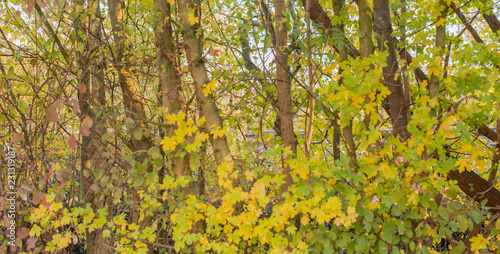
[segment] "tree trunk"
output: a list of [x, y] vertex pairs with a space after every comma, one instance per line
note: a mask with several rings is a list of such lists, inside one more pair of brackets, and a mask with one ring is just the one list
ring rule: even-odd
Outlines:
[[[436, 47], [440, 47], [440, 51], [439, 55], [442, 59], [444, 52], [446, 33], [446, 25], [445, 23], [441, 25], [436, 25]], [[433, 71], [430, 79], [429, 90], [429, 96], [431, 100], [434, 99], [438, 100], [440, 85], [440, 80], [439, 75], [435, 75]], [[441, 19], [445, 19], [447, 14], [447, 8], [445, 7], [441, 12], [436, 21], [440, 21]], [[432, 117], [437, 117], [437, 109], [434, 107], [432, 107], [430, 113]], [[446, 6], [444, 0], [440, 0], [440, 6]]]
[[402, 82], [400, 77], [395, 78], [398, 71], [398, 60], [395, 48], [397, 42], [396, 38], [391, 35], [393, 31], [391, 21], [391, 14], [389, 8], [389, 0], [374, 0], [373, 4], [374, 8], [373, 16], [374, 22], [374, 31], [380, 35], [377, 40], [379, 47], [382, 51], [388, 51], [389, 54], [386, 58], [387, 66], [383, 68], [384, 84], [389, 90], [391, 92], [386, 99], [389, 104], [391, 118], [393, 126], [393, 132], [405, 140], [409, 135], [407, 130], [408, 118], [407, 108], [405, 107], [405, 103]]
[[[178, 3], [181, 22], [182, 34], [184, 41], [184, 47], [186, 54], [189, 69], [194, 82], [196, 96], [202, 112], [206, 120], [204, 125], [208, 133], [215, 129], [223, 127], [222, 119], [219, 114], [215, 99], [212, 93], [203, 94], [204, 86], [212, 80], [208, 76], [203, 57], [202, 46], [202, 37], [198, 35], [199, 21], [193, 22], [199, 15], [196, 14], [200, 9], [197, 1], [187, 0], [180, 0]], [[215, 157], [219, 165], [225, 164], [234, 165], [233, 160], [227, 140], [226, 135], [218, 136], [210, 135], [210, 139], [214, 152]], [[238, 180], [233, 178], [233, 185], [238, 185]]]
[[[343, 137], [347, 150], [348, 155], [350, 159], [349, 165], [352, 169], [357, 165], [356, 150], [352, 129], [352, 119], [347, 125], [342, 128]], [[342, 61], [346, 61], [348, 58], [348, 54], [349, 50], [352, 46], [345, 36], [344, 26], [344, 22], [339, 22], [336, 26], [337, 30], [339, 34], [334, 36], [342, 38], [337, 44], [337, 51]], [[340, 149], [339, 145], [340, 139], [340, 126], [339, 119], [334, 119], [334, 156], [335, 160], [340, 159]], [[335, 16], [341, 20], [341, 11], [344, 5], [344, 0], [333, 0], [332, 3], [334, 8], [334, 12]], [[339, 86], [343, 86], [343, 78], [341, 77], [339, 81]], [[340, 68], [338, 69], [340, 75], [342, 73], [342, 69]]]
[[[293, 122], [293, 118], [291, 92], [291, 86], [288, 65], [287, 41], [288, 33], [286, 22], [286, 5], [284, 0], [275, 0], [275, 13], [276, 45], [275, 49], [276, 59], [276, 87], [279, 111], [281, 136], [284, 147], [288, 147], [295, 156], [297, 150], [296, 146]], [[289, 186], [293, 184], [293, 180], [290, 174], [290, 167], [285, 162], [289, 157], [285, 155], [283, 157], [285, 180], [284, 190], [287, 191]]]
[[[129, 25], [125, 16], [125, 4], [120, 0], [108, 0], [109, 12], [115, 45], [115, 52], [114, 67], [117, 69], [119, 77], [119, 85], [122, 90], [123, 100], [125, 108], [125, 115], [129, 118], [133, 119], [142, 130], [143, 135], [140, 140], [133, 138], [132, 134], [133, 130], [129, 133], [131, 147], [130, 147], [133, 152], [149, 149], [154, 144], [147, 137], [148, 125], [146, 121], [146, 115], [143, 100], [138, 81], [133, 73], [130, 72], [129, 59], [131, 53], [129, 43], [127, 40], [127, 31], [124, 29]], [[142, 163], [146, 157], [146, 153], [140, 153], [136, 159], [138, 162]]]
[[[136, 124], [136, 128], [141, 128], [142, 134], [140, 139], [135, 138], [133, 134], [135, 129], [132, 129], [127, 137], [130, 137], [129, 144], [129, 148], [135, 156], [136, 163], [142, 163], [147, 160], [147, 151], [154, 145], [148, 136], [149, 127], [146, 121], [147, 118], [138, 80], [130, 70], [129, 58], [131, 54], [129, 42], [127, 40], [127, 32], [125, 28], [129, 25], [125, 14], [125, 3], [121, 0], [108, 0], [109, 13], [115, 46], [115, 51], [114, 66], [118, 73], [119, 78], [118, 82], [122, 92], [123, 102], [125, 109], [125, 117], [132, 119]], [[132, 191], [132, 198], [133, 202], [130, 211], [130, 222], [139, 225], [141, 229], [145, 227], [152, 222], [149, 216], [139, 221], [140, 215], [140, 206], [141, 201], [138, 192], [144, 186], [137, 186]], [[148, 243], [148, 253], [154, 253], [154, 246]], [[148, 167], [147, 172], [152, 173], [152, 167]]]
[[[103, 72], [98, 70], [102, 65], [102, 60], [99, 55], [94, 55], [99, 53], [100, 43], [100, 22], [97, 20], [100, 15], [100, 10], [95, 1], [89, 1], [89, 6], [96, 7], [96, 12], [94, 18], [89, 18], [88, 22], [84, 22], [78, 18], [75, 22], [76, 40], [80, 43], [86, 46], [85, 51], [78, 54], [77, 64], [80, 70], [80, 87], [78, 95], [80, 104], [82, 124], [84, 123], [88, 124], [88, 118], [92, 119], [92, 125], [90, 126], [88, 135], [82, 132], [81, 163], [81, 176], [82, 181], [81, 200], [92, 205], [92, 208], [96, 210], [106, 206], [106, 199], [100, 199], [92, 187], [95, 183], [94, 176], [99, 170], [103, 170], [104, 158], [99, 156], [99, 149], [101, 137], [105, 131], [104, 127], [101, 125], [101, 121], [92, 110], [92, 106], [104, 105], [105, 99]], [[109, 253], [109, 249], [104, 246], [105, 240], [102, 236], [102, 229], [97, 229], [91, 232], [86, 231], [87, 252], [92, 254], [103, 253]], [[84, 1], [75, 2], [76, 10], [81, 13], [84, 11]], [[84, 23], [88, 23], [89, 27], [85, 27]]]
[[[176, 54], [171, 23], [171, 6], [167, 1], [159, 0], [155, 0], [155, 11], [161, 14], [161, 18], [155, 23], [155, 33], [157, 48], [157, 52], [159, 80], [159, 84], [161, 88], [162, 100], [162, 105], [166, 110], [166, 114], [178, 114], [183, 108], [180, 92], [180, 79], [175, 68], [175, 56]], [[196, 195], [196, 187], [189, 164], [189, 154], [182, 157], [172, 156], [168, 162], [168, 168], [171, 168], [176, 178], [187, 176], [191, 179], [190, 183], [183, 187], [183, 196], [186, 198], [191, 195]], [[165, 123], [166, 127], [166, 135], [170, 137], [174, 134], [175, 129], [175, 125]], [[195, 232], [204, 232], [204, 223], [198, 223], [193, 230]], [[164, 167], [164, 172], [160, 175], [164, 175], [167, 173]], [[181, 149], [176, 148], [174, 154]]]

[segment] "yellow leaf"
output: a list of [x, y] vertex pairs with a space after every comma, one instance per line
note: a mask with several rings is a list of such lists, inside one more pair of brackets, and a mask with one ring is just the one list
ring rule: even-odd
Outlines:
[[308, 224], [310, 220], [308, 216], [306, 215], [304, 215], [301, 219], [300, 221], [302, 226], [303, 225], [304, 226]]
[[167, 0], [168, 3], [172, 5], [174, 2], [174, 0]]
[[337, 97], [336, 94], [332, 93], [328, 95], [327, 101], [331, 103], [335, 101]]
[[203, 116], [198, 120], [197, 125], [201, 126], [202, 125], [206, 122], [205, 116]]
[[46, 202], [50, 203], [54, 200], [55, 196], [55, 193], [49, 193], [51, 194], [47, 194], [46, 197]]
[[127, 70], [123, 69], [120, 69], [120, 72], [125, 75], [128, 76], [130, 76], [130, 74]]
[[478, 168], [480, 172], [480, 173], [484, 173], [485, 169], [485, 168], [487, 165], [485, 160], [484, 160], [479, 159], [475, 161], [474, 166]]
[[425, 89], [428, 85], [428, 84], [426, 80], [425, 79], [422, 83], [422, 85]]
[[173, 113], [171, 114], [170, 114], [166, 116], [167, 122], [169, 124], [175, 124], [177, 121], [177, 115]]
[[468, 144], [465, 144], [461, 147], [460, 151], [464, 153], [468, 153], [473, 150], [473, 149], [472, 145]]
[[195, 17], [194, 14], [194, 10], [193, 10], [189, 12], [188, 17], [188, 23], [191, 25], [193, 25], [199, 22], [199, 17]]
[[494, 242], [490, 248], [493, 252], [494, 251], [498, 249], [498, 245], [497, 247], [496, 242]]
[[165, 151], [174, 150], [177, 144], [174, 140], [168, 137], [164, 137], [164, 139], [159, 143], [162, 145], [162, 149]]
[[57, 244], [58, 247], [62, 249], [66, 248], [72, 241], [72, 236], [70, 232], [67, 232], [64, 237], [61, 238]]
[[67, 212], [66, 207], [63, 211], [64, 215], [61, 219], [60, 223], [62, 226], [67, 225], [71, 222], [72, 218], [70, 213]]
[[330, 65], [325, 65], [323, 68], [323, 72], [327, 73], [331, 73], [333, 68], [335, 67]]
[[356, 96], [352, 98], [352, 101], [355, 107], [359, 109], [360, 108], [361, 108], [360, 104], [363, 102], [364, 98], [360, 96]]
[[34, 212], [36, 219], [40, 220], [41, 219], [45, 217], [47, 209], [45, 206], [46, 205], [40, 205], [39, 207], [34, 209]]
[[217, 80], [213, 79], [215, 80], [212, 80], [212, 81], [208, 83], [203, 86], [203, 93], [205, 96], [209, 96], [207, 95], [212, 94], [212, 90], [216, 89], [215, 88], [215, 84], [217, 83]]
[[487, 248], [489, 244], [489, 240], [484, 238], [483, 235], [479, 234], [477, 236], [470, 239], [471, 243], [471, 250], [474, 251], [478, 250], [485, 249]]
[[463, 158], [462, 158], [456, 162], [455, 165], [459, 167], [459, 171], [460, 173], [466, 170], [469, 170], [471, 166], [471, 164], [467, 159]]
[[61, 202], [57, 202], [52, 204], [51, 205], [50, 209], [54, 211], [57, 211], [62, 208], [62, 204]]
[[422, 155], [422, 154], [425, 149], [425, 145], [422, 143], [420, 143], [417, 147], [417, 155]]
[[214, 138], [222, 137], [227, 134], [227, 126], [226, 126], [223, 128], [222, 128], [219, 126], [212, 126], [212, 129], [210, 133], [211, 134], [215, 137]]
[[31, 229], [29, 233], [29, 235], [33, 237], [34, 236], [40, 236], [41, 230], [41, 229], [36, 223]]
[[439, 28], [439, 26], [444, 26], [446, 21], [446, 19], [445, 18], [441, 18], [436, 24]]

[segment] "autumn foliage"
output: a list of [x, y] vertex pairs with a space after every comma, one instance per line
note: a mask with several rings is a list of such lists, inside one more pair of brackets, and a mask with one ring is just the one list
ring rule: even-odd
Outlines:
[[[10, 0], [0, 3], [0, 134], [2, 146], [0, 168], [1, 253], [279, 253], [496, 253], [500, 245], [500, 196], [497, 170], [500, 156], [500, 40], [497, 2], [486, 0], [455, 2], [446, 0], [416, 1], [369, 0], [297, 1], [87, 0], [63, 1]], [[17, 235], [13, 241], [8, 235], [13, 226]], [[10, 202], [13, 191], [16, 204]]]

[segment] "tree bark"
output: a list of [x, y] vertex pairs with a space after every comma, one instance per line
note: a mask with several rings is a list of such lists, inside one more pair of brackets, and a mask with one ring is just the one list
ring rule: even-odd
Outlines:
[[389, 102], [390, 114], [393, 125], [393, 132], [405, 140], [409, 135], [407, 130], [408, 120], [408, 111], [405, 106], [405, 102], [401, 77], [395, 78], [398, 71], [398, 61], [395, 46], [397, 40], [392, 34], [393, 31], [391, 21], [391, 15], [388, 0], [374, 0], [374, 10], [373, 14], [374, 20], [374, 31], [380, 35], [377, 40], [379, 47], [382, 51], [386, 51], [390, 54], [386, 58], [387, 66], [383, 68], [384, 84], [389, 90], [391, 92], [386, 99]]
[[[96, 70], [102, 67], [102, 62], [99, 62], [99, 56], [95, 54], [100, 46], [99, 40], [101, 35], [99, 22], [97, 17], [100, 15], [100, 10], [95, 1], [89, 1], [88, 5], [96, 8], [95, 18], [89, 18], [88, 22], [83, 22], [80, 17], [74, 22], [76, 37], [77, 42], [86, 45], [85, 52], [78, 52], [77, 64], [80, 70], [80, 90], [78, 94], [81, 113], [82, 124], [87, 121], [87, 117], [92, 119], [92, 126], [90, 126], [88, 135], [82, 133], [82, 142], [80, 158], [81, 166], [80, 176], [82, 181], [81, 200], [92, 205], [92, 208], [96, 210], [106, 206], [106, 199], [101, 199], [94, 192], [92, 187], [95, 183], [94, 175], [100, 170], [103, 170], [104, 159], [99, 154], [99, 149], [101, 137], [106, 130], [101, 125], [101, 121], [92, 109], [93, 106], [103, 105], [105, 101], [104, 83], [102, 71]], [[103, 253], [109, 253], [109, 249], [104, 246], [105, 240], [102, 235], [102, 229], [95, 230], [86, 232], [87, 252], [92, 254]], [[81, 14], [84, 10], [84, 1], [80, 1], [75, 2], [75, 10]], [[85, 27], [84, 23], [88, 23], [89, 27]]]
[[[190, 25], [189, 15], [195, 16], [195, 11], [201, 10], [200, 9], [197, 1], [187, 0], [180, 0], [178, 4], [185, 50], [189, 69], [194, 82], [196, 97], [201, 108], [202, 113], [206, 120], [204, 126], [209, 133], [215, 128], [223, 128], [223, 122], [221, 117], [220, 117], [214, 96], [211, 93], [206, 95], [203, 93], [204, 85], [208, 84], [211, 80], [208, 76], [203, 57], [202, 46], [202, 38], [197, 33], [199, 26], [197, 23]], [[216, 137], [211, 134], [210, 139], [214, 152], [215, 158], [219, 164], [227, 163], [233, 165], [233, 160], [227, 140], [226, 135]], [[235, 178], [232, 184], [238, 184]]]
[[500, 27], [500, 22], [494, 13], [491, 10], [490, 14], [488, 14], [484, 12], [482, 14], [483, 17], [492, 31], [495, 35], [499, 33]]
[[[436, 44], [435, 42], [436, 47], [440, 48], [440, 52], [439, 55], [442, 59], [444, 53], [446, 34], [446, 23], [441, 25], [437, 24], [436, 27]], [[429, 98], [438, 100], [440, 85], [440, 80], [439, 75], [435, 75], [433, 71], [432, 73], [429, 85]], [[445, 7], [440, 13], [436, 21], [438, 22], [442, 19], [446, 19], [447, 12]], [[432, 107], [430, 113], [432, 117], [437, 117], [437, 109], [434, 107]], [[446, 6], [444, 0], [440, 0], [440, 6]]]
[[[129, 144], [129, 148], [135, 155], [134, 160], [138, 163], [142, 163], [148, 159], [146, 151], [150, 149], [155, 144], [148, 138], [149, 127], [146, 121], [147, 118], [138, 80], [130, 70], [129, 62], [129, 58], [131, 54], [130, 49], [130, 45], [127, 39], [127, 33], [126, 28], [128, 24], [125, 14], [125, 3], [121, 0], [108, 0], [109, 13], [113, 35], [115, 46], [115, 51], [114, 66], [118, 73], [119, 78], [118, 82], [122, 92], [123, 102], [125, 110], [125, 116], [135, 121], [137, 128], [141, 128], [142, 134], [140, 139], [135, 138], [133, 134], [134, 129], [130, 130], [128, 137], [130, 137]], [[141, 229], [152, 223], [150, 216], [140, 220], [140, 212], [141, 200], [138, 193], [138, 189], [145, 188], [142, 186], [137, 186], [132, 192], [132, 204], [130, 210], [130, 222], [139, 225]], [[148, 243], [148, 253], [154, 253], [154, 246]], [[147, 167], [147, 172], [152, 173], [152, 167]]]
[[[342, 134], [347, 150], [348, 155], [350, 159], [349, 164], [350, 167], [354, 169], [357, 164], [356, 147], [354, 139], [352, 128], [352, 119], [347, 125], [342, 128]], [[346, 61], [348, 58], [348, 54], [349, 50], [352, 46], [345, 36], [344, 25], [344, 21], [338, 23], [335, 27], [338, 34], [332, 34], [336, 38], [341, 38], [337, 43], [337, 47], [340, 58], [342, 61]], [[338, 142], [340, 142], [340, 124], [339, 119], [334, 119], [334, 159], [340, 159], [340, 147]], [[342, 20], [341, 11], [344, 5], [344, 0], [333, 0], [332, 2], [334, 10], [334, 14], [338, 19]], [[343, 86], [343, 78], [341, 77], [339, 81], [339, 86]], [[343, 69], [339, 68], [338, 72], [341, 74]]]
[[[310, 10], [311, 20], [315, 23], [325, 32], [326, 32], [328, 36], [334, 40], [338, 40], [338, 37], [334, 35], [334, 32], [332, 22], [328, 15], [323, 9], [320, 3], [316, 0], [310, 0]], [[347, 48], [348, 55], [354, 58], [359, 57], [360, 53], [348, 39], [344, 36], [342, 40], [342, 45]], [[337, 43], [333, 43], [332, 45], [337, 52], [339, 52], [339, 47]], [[305, 8], [307, 0], [301, 0]]]
[[[129, 59], [130, 53], [130, 46], [127, 40], [127, 33], [125, 29], [128, 24], [125, 14], [125, 3], [121, 0], [108, 0], [109, 13], [115, 46], [115, 50], [114, 65], [117, 70], [119, 77], [119, 85], [122, 90], [123, 101], [125, 109], [125, 113], [126, 117], [133, 119], [142, 130], [143, 136], [138, 140], [132, 136], [133, 129], [129, 134], [131, 147], [129, 148], [133, 151], [141, 151], [149, 149], [154, 144], [147, 138], [148, 126], [146, 120], [146, 114], [139, 84], [134, 74], [130, 72]], [[142, 163], [146, 157], [146, 153], [140, 153], [136, 159], [136, 160]]]
[[453, 170], [448, 173], [448, 179], [452, 180], [456, 180], [460, 188], [465, 194], [479, 203], [487, 199], [486, 206], [490, 208], [490, 211], [494, 214], [500, 212], [500, 192], [490, 183], [472, 171], [466, 170], [460, 173], [458, 170]]
[[360, 36], [359, 41], [360, 39], [360, 56], [364, 58], [364, 57], [368, 57], [373, 54], [374, 48], [372, 40], [372, 32], [373, 22], [372, 13], [373, 15], [372, 6], [372, 0], [358, 0], [359, 15], [359, 19], [358, 23], [359, 23]]
[[[276, 46], [274, 50], [276, 55], [276, 87], [279, 111], [281, 136], [284, 147], [290, 149], [294, 157], [297, 151], [294, 131], [291, 92], [291, 85], [288, 66], [287, 39], [288, 35], [288, 31], [286, 23], [287, 18], [286, 13], [287, 8], [284, 0], [275, 0], [274, 2], [275, 8]], [[293, 184], [293, 180], [290, 174], [291, 168], [284, 162], [289, 158], [287, 155], [283, 155], [285, 181], [284, 190], [287, 191], [289, 186]]]
[[[177, 114], [182, 111], [183, 103], [180, 91], [180, 78], [177, 74], [175, 60], [176, 51], [175, 51], [173, 34], [171, 22], [171, 6], [167, 1], [159, 0], [155, 0], [155, 11], [161, 14], [161, 18], [155, 22], [155, 27], [156, 49], [158, 62], [159, 84], [161, 88], [162, 100], [162, 105], [166, 110], [166, 114]], [[168, 162], [168, 168], [171, 168], [174, 176], [178, 179], [184, 176], [190, 177], [191, 181], [185, 186], [182, 189], [184, 199], [192, 195], [196, 196], [197, 193], [195, 184], [189, 164], [189, 154], [181, 157], [171, 156]], [[170, 137], [174, 135], [175, 129], [175, 125], [169, 124], [165, 122], [166, 127], [166, 135]], [[204, 231], [204, 223], [197, 223], [193, 231], [198, 232]], [[173, 154], [175, 154], [181, 149], [177, 147]], [[162, 176], [166, 174], [164, 167]]]
[[478, 43], [483, 43], [483, 41], [480, 37], [477, 32], [472, 26], [464, 15], [454, 2], [451, 2], [449, 6], [450, 6], [461, 21], [465, 26], [469, 32]]
[[[406, 73], [408, 69], [409, 64], [407, 60], [408, 59], [405, 59], [406, 61], [401, 68], [401, 73], [403, 78], [404, 96], [404, 105], [407, 111], [408, 116], [410, 114], [411, 96], [411, 87], [409, 77]], [[406, 42], [406, 25], [404, 22], [400, 22], [400, 27], [402, 31], [401, 41], [404, 43]], [[402, 4], [401, 10], [403, 16], [407, 11], [406, 6], [406, 0], [400, 0], [401, 6]]]

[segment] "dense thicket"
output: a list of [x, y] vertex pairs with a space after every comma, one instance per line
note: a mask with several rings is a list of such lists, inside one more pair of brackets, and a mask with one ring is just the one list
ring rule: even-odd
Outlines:
[[[340, 253], [430, 253], [434, 252], [473, 253], [497, 252], [500, 241], [500, 196], [497, 170], [500, 157], [500, 68], [498, 3], [491, 0], [471, 0], [466, 2], [401, 0], [341, 0], [205, 1], [183, 0], [84, 0], [64, 1], [10, 0], [0, 2], [0, 135], [3, 140], [0, 209], [3, 213], [0, 252], [125, 253]], [[17, 233], [14, 240], [8, 234], [14, 225]]]

